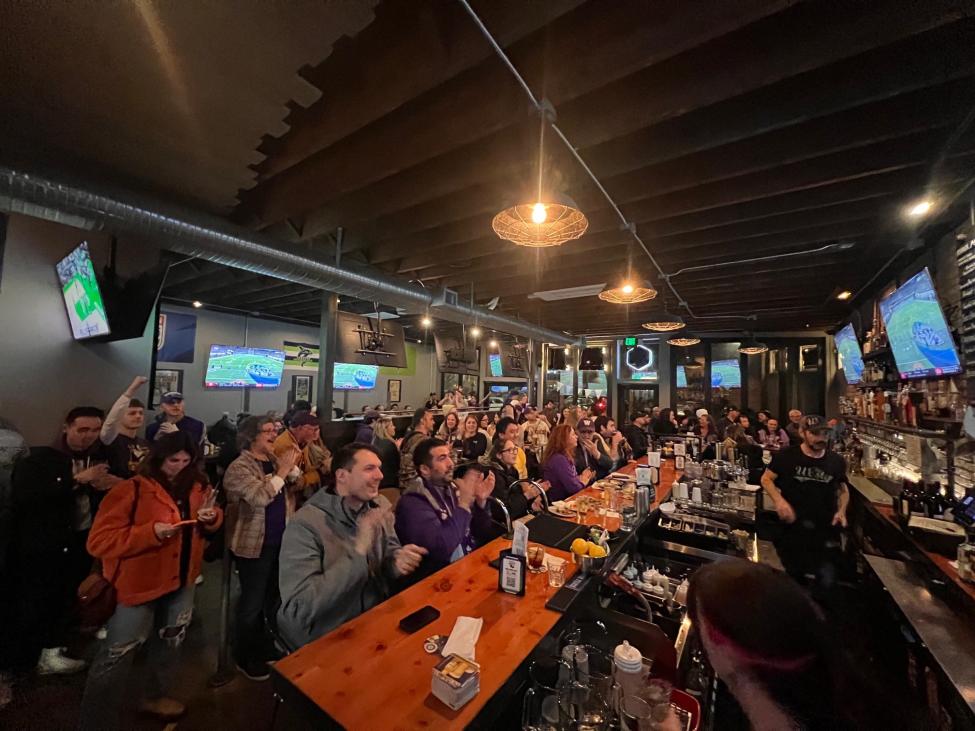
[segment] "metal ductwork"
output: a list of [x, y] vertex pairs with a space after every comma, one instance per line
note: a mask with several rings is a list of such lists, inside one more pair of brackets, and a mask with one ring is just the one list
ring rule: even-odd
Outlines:
[[403, 308], [409, 312], [422, 313], [435, 306], [436, 315], [448, 321], [478, 325], [513, 335], [563, 345], [579, 344], [579, 340], [565, 334], [477, 307], [442, 303], [439, 292], [390, 278], [378, 271], [365, 268], [343, 268], [311, 258], [296, 244], [276, 239], [231, 223], [219, 217], [179, 208], [118, 191], [96, 192], [93, 186], [63, 183], [47, 177], [0, 165], [0, 210], [17, 213], [87, 230], [134, 234], [159, 242], [167, 249], [186, 255], [343, 295]]

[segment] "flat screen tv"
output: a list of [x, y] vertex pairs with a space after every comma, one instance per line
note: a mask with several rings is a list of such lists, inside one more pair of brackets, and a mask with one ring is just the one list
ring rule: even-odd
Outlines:
[[95, 273], [87, 242], [83, 242], [56, 264], [56, 268], [73, 336], [77, 340], [83, 340], [111, 334], [107, 311]]
[[835, 342], [840, 358], [840, 363], [849, 384], [859, 384], [863, 382], [864, 363], [860, 346], [851, 322], [838, 331], [835, 336]]
[[684, 366], [678, 365], [676, 368], [676, 388], [687, 388], [687, 381], [686, 372]]
[[881, 315], [884, 321], [895, 362], [902, 379], [926, 378], [960, 373], [962, 368], [957, 351], [938, 300], [929, 271], [925, 268], [880, 302]]
[[375, 388], [379, 370], [379, 366], [336, 362], [334, 366], [333, 377], [333, 389], [346, 391], [355, 390], [370, 390]]
[[275, 349], [268, 349], [212, 344], [210, 350], [205, 377], [205, 388], [248, 388], [271, 389], [277, 388], [280, 384], [284, 367], [285, 355], [283, 350]]
[[740, 365], [737, 359], [714, 360], [711, 365], [711, 382], [712, 388], [741, 388]]
[[490, 372], [493, 377], [503, 377], [503, 370], [502, 357], [500, 353], [489, 353], [489, 364]]

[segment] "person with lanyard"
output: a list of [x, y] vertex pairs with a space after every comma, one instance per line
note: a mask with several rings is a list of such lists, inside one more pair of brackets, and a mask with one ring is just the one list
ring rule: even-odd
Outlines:
[[808, 415], [802, 417], [799, 425], [800, 445], [776, 453], [761, 479], [762, 485], [783, 524], [784, 530], [775, 545], [785, 570], [800, 583], [805, 583], [808, 575], [815, 575], [819, 589], [828, 590], [836, 577], [831, 555], [837, 547], [836, 529], [848, 527], [846, 513], [849, 501], [845, 461], [840, 455], [827, 449], [830, 428], [822, 416]]
[[494, 488], [494, 475], [480, 470], [467, 470], [461, 479], [453, 480], [454, 465], [448, 445], [440, 439], [427, 439], [418, 444], [414, 455], [419, 476], [408, 485], [396, 507], [395, 530], [401, 540], [423, 547], [428, 551], [414, 577], [418, 579], [429, 575], [470, 553], [475, 548], [478, 538], [491, 535], [491, 515], [487, 507], [487, 500]]
[[278, 457], [273, 453], [277, 432], [273, 417], [250, 416], [242, 422], [237, 432], [242, 454], [228, 467], [222, 485], [227, 495], [227, 542], [237, 567], [241, 588], [237, 605], [234, 650], [238, 669], [250, 680], [266, 680], [269, 676], [267, 661], [277, 659], [267, 628], [273, 626], [279, 600], [278, 583], [279, 552], [286, 524], [293, 516], [296, 508], [296, 494], [302, 489], [301, 472], [297, 466], [302, 453], [295, 447]]

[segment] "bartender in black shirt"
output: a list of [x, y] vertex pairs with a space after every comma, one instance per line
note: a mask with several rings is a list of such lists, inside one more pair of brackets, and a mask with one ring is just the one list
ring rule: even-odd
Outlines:
[[784, 533], [774, 543], [785, 570], [802, 583], [808, 574], [816, 575], [821, 588], [829, 588], [836, 572], [829, 557], [837, 545], [837, 529], [847, 527], [846, 513], [849, 500], [845, 462], [841, 456], [827, 449], [830, 429], [822, 416], [806, 415], [799, 422], [800, 444], [777, 453], [761, 478], [762, 485], [784, 526]]

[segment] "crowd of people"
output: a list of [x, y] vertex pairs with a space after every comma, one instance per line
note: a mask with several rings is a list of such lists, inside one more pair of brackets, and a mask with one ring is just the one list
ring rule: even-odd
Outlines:
[[[145, 426], [145, 406], [137, 397], [147, 379], [135, 378], [106, 413], [90, 405], [69, 410], [56, 443], [17, 455], [10, 476], [10, 508], [1, 517], [12, 530], [2, 553], [5, 592], [3, 668], [47, 674], [78, 673], [87, 663], [66, 653], [80, 601], [79, 587], [97, 578], [109, 583], [115, 600], [98, 632], [101, 643], [88, 673], [80, 715], [80, 728], [116, 729], [134, 656], [143, 645], [151, 655], [148, 694], [139, 709], [166, 719], [178, 718], [186, 709], [167, 692], [193, 612], [194, 597], [207, 547], [227, 545], [241, 585], [234, 620], [233, 652], [239, 672], [256, 682], [270, 677], [268, 664], [378, 604], [397, 591], [459, 559], [506, 531], [505, 518], [516, 519], [573, 494], [648, 452], [654, 438], [691, 432], [706, 446], [724, 444], [785, 453], [789, 443], [808, 441], [802, 413], [790, 412], [785, 430], [767, 411], [747, 415], [730, 406], [717, 420], [701, 408], [691, 416], [666, 408], [636, 411], [621, 430], [603, 408], [566, 407], [559, 412], [553, 400], [538, 409], [513, 392], [497, 413], [473, 411], [459, 388], [446, 395], [439, 425], [430, 406], [418, 407], [405, 434], [398, 436], [392, 420], [375, 409], [366, 410], [352, 442], [331, 451], [322, 440], [319, 421], [307, 402], [297, 402], [285, 415], [244, 416], [234, 425], [225, 417], [208, 431], [202, 421], [187, 414], [185, 398], [175, 391], [162, 395], [159, 418]], [[824, 506], [808, 506], [782, 484], [774, 501], [782, 519]], [[809, 464], [796, 455], [771, 462], [772, 487]], [[211, 438], [222, 445], [216, 473], [202, 455]]]

